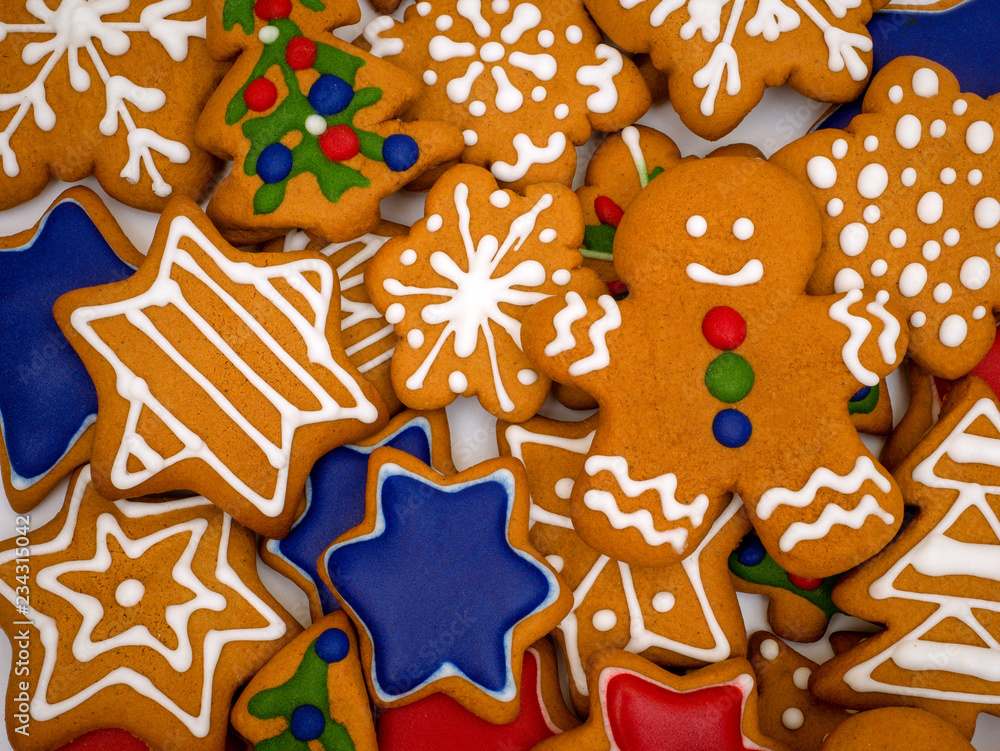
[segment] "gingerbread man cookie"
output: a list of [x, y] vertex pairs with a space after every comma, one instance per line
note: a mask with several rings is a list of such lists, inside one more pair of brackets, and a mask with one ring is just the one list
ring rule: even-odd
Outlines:
[[902, 519], [902, 500], [889, 475], [878, 467], [852, 427], [846, 404], [861, 385], [874, 385], [901, 361], [907, 335], [880, 298], [866, 300], [860, 291], [826, 298], [805, 296], [805, 286], [819, 248], [820, 220], [809, 193], [784, 171], [754, 158], [721, 157], [675, 166], [668, 180], [654, 180], [631, 205], [617, 231], [615, 265], [631, 294], [620, 304], [608, 296], [588, 301], [573, 293], [536, 304], [523, 321], [522, 341], [529, 356], [548, 377], [583, 388], [600, 403], [599, 425], [582, 474], [576, 482], [570, 503], [575, 527], [586, 542], [613, 558], [644, 566], [676, 562], [695, 548], [729, 501], [729, 492], [739, 492], [765, 547], [782, 567], [798, 576], [819, 577], [839, 572], [876, 553], [892, 536]]

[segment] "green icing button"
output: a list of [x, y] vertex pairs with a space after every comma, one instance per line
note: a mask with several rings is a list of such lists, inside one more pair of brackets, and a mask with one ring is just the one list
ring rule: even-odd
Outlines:
[[712, 396], [725, 403], [730, 404], [740, 401], [750, 393], [754, 383], [754, 373], [749, 363], [741, 356], [732, 352], [721, 353], [709, 366], [705, 376], [705, 383]]

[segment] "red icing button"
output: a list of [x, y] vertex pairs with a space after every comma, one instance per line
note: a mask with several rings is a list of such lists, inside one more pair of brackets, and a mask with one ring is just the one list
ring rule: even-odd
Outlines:
[[719, 306], [710, 310], [705, 316], [702, 323], [703, 334], [708, 342], [714, 347], [721, 350], [731, 350], [740, 346], [745, 339], [747, 331], [746, 321], [738, 312], [727, 306]]
[[789, 580], [792, 584], [800, 589], [811, 591], [817, 589], [822, 584], [823, 580], [816, 578], [805, 578], [789, 573], [787, 575]]
[[59, 748], [58, 751], [149, 751], [148, 746], [123, 729], [101, 729], [84, 734], [71, 742]]
[[350, 127], [344, 124], [340, 124], [329, 128], [319, 137], [319, 145], [325, 156], [333, 161], [345, 161], [358, 154], [360, 146], [358, 136]]
[[609, 224], [614, 227], [617, 228], [624, 214], [623, 209], [618, 206], [614, 201], [605, 196], [599, 196], [594, 201], [594, 208], [599, 220], [603, 223]]
[[259, 78], [250, 82], [244, 91], [244, 99], [248, 107], [253, 111], [260, 112], [270, 109], [275, 103], [277, 99], [277, 89], [274, 83], [265, 78]]
[[290, 40], [286, 49], [285, 57], [287, 62], [292, 69], [297, 70], [304, 70], [310, 68], [316, 60], [317, 54], [317, 46], [315, 42], [303, 36], [298, 36]]
[[628, 288], [625, 283], [619, 280], [613, 280], [608, 282], [607, 283], [607, 287], [610, 294], [616, 297], [628, 292]]
[[290, 15], [292, 8], [291, 0], [257, 0], [254, 6], [254, 12], [257, 17], [265, 21], [281, 18], [286, 18]]

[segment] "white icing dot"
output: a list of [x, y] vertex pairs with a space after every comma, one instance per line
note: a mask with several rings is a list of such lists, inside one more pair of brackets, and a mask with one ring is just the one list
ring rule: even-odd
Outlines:
[[417, 252], [413, 249], [406, 249], [401, 253], [400, 258], [400, 263], [407, 266], [411, 265], [416, 262], [417, 258]]
[[968, 109], [968, 105], [966, 101], [961, 99], [959, 99], [954, 102], [953, 107], [953, 113], [957, 116], [961, 116], [965, 114]]
[[448, 384], [450, 389], [453, 393], [460, 394], [464, 393], [468, 387], [468, 381], [466, 376], [460, 371], [453, 371], [448, 378]]
[[555, 42], [555, 38], [553, 32], [549, 30], [543, 30], [538, 33], [537, 39], [540, 46], [546, 49], [552, 47]]
[[838, 176], [836, 168], [832, 161], [826, 157], [816, 156], [811, 158], [807, 164], [807, 175], [811, 183], [818, 189], [828, 189], [833, 187], [836, 183]]
[[912, 88], [915, 94], [923, 98], [930, 98], [939, 94], [939, 80], [937, 74], [932, 70], [928, 68], [920, 68], [914, 74], [912, 78]]
[[974, 169], [969, 172], [968, 177], [968, 181], [970, 185], [974, 186], [978, 186], [982, 182], [983, 176], [982, 172], [978, 169]]
[[913, 149], [919, 144], [922, 133], [922, 126], [920, 120], [915, 116], [911, 114], [906, 114], [897, 121], [895, 132], [896, 139], [900, 146], [907, 149]]
[[940, 283], [933, 289], [933, 299], [939, 304], [943, 304], [949, 301], [952, 295], [952, 287], [946, 283]]
[[901, 182], [906, 187], [911, 187], [915, 184], [917, 176], [916, 170], [911, 167], [903, 170], [901, 174]]
[[307, 117], [305, 123], [306, 130], [311, 134], [317, 136], [322, 135], [327, 129], [327, 123], [325, 118], [318, 114], [312, 114]]
[[946, 124], [942, 119], [937, 119], [932, 122], [929, 129], [930, 135], [934, 138], [941, 138], [946, 134], [947, 128]]
[[966, 289], [974, 291], [981, 289], [988, 283], [991, 271], [989, 263], [986, 259], [978, 256], [974, 256], [965, 260], [960, 271], [960, 282]]
[[989, 230], [995, 228], [1000, 222], [1000, 202], [991, 197], [980, 199], [975, 208], [974, 215], [977, 226], [985, 230]]
[[557, 120], [562, 120], [566, 118], [569, 114], [569, 108], [567, 104], [561, 103], [556, 106], [554, 110], [554, 115]]
[[894, 104], [898, 104], [902, 101], [904, 93], [902, 88], [898, 85], [894, 85], [889, 89], [888, 96], [889, 100]]
[[843, 212], [844, 204], [842, 200], [838, 198], [834, 198], [829, 201], [827, 205], [827, 212], [832, 217], [837, 217]]
[[891, 231], [889, 237], [890, 245], [897, 249], [902, 248], [906, 243], [907, 236], [905, 231], [899, 227]]
[[848, 142], [844, 139], [840, 138], [835, 140], [832, 146], [832, 155], [838, 159], [842, 159], [848, 154]]
[[429, 232], [436, 232], [443, 226], [443, 220], [440, 214], [431, 214], [426, 221], [426, 226]]
[[953, 247], [958, 244], [960, 238], [960, 234], [958, 230], [954, 228], [949, 228], [944, 234], [943, 240], [946, 246]]
[[968, 332], [968, 326], [964, 318], [958, 315], [953, 314], [948, 316], [942, 323], [939, 330], [939, 339], [945, 346], [954, 348], [960, 346], [964, 341]]
[[699, 238], [705, 235], [707, 231], [707, 223], [705, 219], [698, 215], [694, 215], [687, 220], [686, 227], [688, 234], [692, 237]]
[[557, 235], [556, 229], [551, 228], [547, 228], [542, 230], [539, 234], [539, 240], [543, 243], [547, 244], [552, 242], [556, 239]]
[[396, 324], [402, 321], [405, 316], [405, 309], [403, 305], [399, 303], [393, 303], [387, 308], [384, 318], [391, 324]]
[[557, 555], [549, 555], [544, 558], [552, 567], [557, 573], [561, 573], [564, 567], [564, 559]]
[[884, 192], [888, 185], [888, 174], [885, 168], [879, 164], [869, 164], [860, 172], [857, 182], [857, 187], [860, 194], [864, 197], [872, 200], [878, 198]]
[[863, 217], [864, 221], [870, 224], [877, 223], [881, 217], [881, 211], [877, 205], [872, 204], [866, 207], [863, 212]]
[[847, 225], [843, 228], [840, 234], [839, 239], [841, 249], [846, 255], [854, 257], [863, 252], [867, 245], [869, 238], [869, 231], [863, 224], [855, 222]]
[[976, 154], [983, 154], [990, 149], [994, 140], [994, 131], [990, 123], [983, 121], [977, 121], [969, 126], [966, 132], [966, 144], [971, 151]]
[[768, 660], [773, 660], [777, 658], [779, 654], [779, 646], [775, 640], [771, 639], [766, 639], [761, 644], [759, 649], [761, 656]]
[[432, 70], [428, 70], [424, 72], [422, 77], [425, 84], [429, 85], [433, 85], [437, 83], [438, 77], [437, 73]]
[[266, 25], [259, 32], [258, 37], [263, 44], [270, 44], [276, 41], [280, 35], [280, 30], [276, 27], [272, 25]]
[[808, 686], [808, 682], [812, 672], [810, 668], [803, 666], [795, 670], [793, 674], [793, 684], [800, 690], [807, 690]]
[[445, 14], [438, 17], [435, 22], [436, 29], [443, 32], [449, 30], [452, 26], [454, 21], [450, 15]]
[[941, 244], [933, 240], [925, 243], [922, 248], [922, 254], [925, 260], [930, 261], [934, 261], [940, 256], [941, 248]]
[[802, 727], [804, 720], [804, 716], [801, 710], [793, 707], [785, 710], [782, 715], [782, 723], [788, 730], [796, 730]]
[[431, 12], [432, 8], [430, 2], [419, 2], [416, 6], [417, 13], [422, 17], [426, 17]]
[[886, 261], [882, 259], [879, 259], [871, 264], [871, 272], [872, 276], [877, 278], [882, 276], [888, 271], [888, 265]]
[[506, 13], [509, 9], [509, 0], [492, 0], [491, 8], [495, 14], [501, 15]]
[[536, 102], [541, 102], [546, 98], [547, 94], [547, 90], [542, 86], [537, 86], [532, 89], [531, 96], [532, 100]]
[[837, 274], [834, 281], [834, 289], [837, 294], [856, 289], [864, 289], [864, 280], [857, 271], [849, 268], [843, 268]]
[[952, 168], [944, 168], [940, 174], [940, 181], [945, 185], [949, 185], [954, 184], [957, 179], [957, 172]]
[[975, 308], [972, 315], [975, 320], [980, 320], [985, 317], [986, 313], [986, 308], [981, 305]]
[[923, 195], [918, 203], [917, 210], [917, 217], [925, 224], [933, 224], [937, 222], [942, 218], [943, 212], [943, 199], [939, 193], [932, 191]]
[[579, 44], [583, 39], [583, 33], [581, 27], [574, 25], [569, 25], [566, 30], [566, 39], [572, 44]]
[[116, 589], [115, 596], [117, 603], [123, 607], [132, 607], [140, 602], [145, 593], [145, 587], [142, 582], [130, 578], [121, 582]]
[[534, 370], [528, 369], [523, 369], [518, 371], [517, 376], [518, 381], [523, 385], [528, 386], [533, 384], [538, 380], [538, 375]]
[[923, 326], [926, 322], [926, 316], [922, 311], [917, 311], [912, 314], [909, 320], [911, 326], [915, 328], [919, 328]]
[[463, 135], [464, 141], [466, 146], [472, 146], [478, 143], [478, 135], [475, 130], [468, 129], [463, 131]]
[[499, 208], [505, 208], [509, 205], [511, 200], [510, 195], [507, 191], [502, 190], [498, 190], [490, 193], [489, 200], [492, 206]]
[[903, 270], [900, 276], [898, 284], [900, 292], [906, 297], [911, 298], [919, 294], [924, 287], [927, 281], [927, 272], [925, 267], [919, 263], [910, 263]]
[[411, 329], [407, 334], [407, 344], [413, 349], [419, 349], [424, 343], [424, 333], [419, 329]]
[[733, 233], [737, 239], [744, 241], [748, 240], [753, 236], [755, 228], [753, 222], [747, 218], [739, 218], [734, 224], [733, 229]]
[[558, 269], [552, 273], [552, 280], [556, 285], [564, 286], [570, 282], [571, 278], [571, 272], [566, 269]]
[[475, 117], [482, 117], [486, 112], [486, 107], [485, 103], [479, 100], [475, 100], [470, 103], [468, 109], [469, 113]]
[[652, 607], [658, 612], [662, 613], [670, 611], [675, 606], [675, 598], [672, 593], [665, 591], [661, 591], [654, 595], [652, 599]]
[[879, 145], [879, 141], [877, 137], [873, 135], [869, 135], [871, 136], [866, 137], [863, 144], [866, 151], [870, 153], [876, 151]]
[[481, 47], [479, 54], [483, 61], [492, 63], [502, 60], [506, 52], [504, 46], [498, 42], [488, 42]]
[[617, 617], [613, 610], [607, 609], [603, 609], [594, 613], [592, 620], [593, 625], [596, 630], [603, 632], [613, 629], [617, 623]]
[[573, 478], [566, 477], [557, 481], [555, 485], [555, 493], [558, 498], [563, 499], [568, 499], [571, 497], [575, 481]]

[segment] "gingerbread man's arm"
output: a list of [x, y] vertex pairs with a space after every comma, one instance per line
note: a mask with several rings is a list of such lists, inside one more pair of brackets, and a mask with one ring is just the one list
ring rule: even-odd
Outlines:
[[616, 349], [614, 342], [621, 337], [622, 315], [617, 302], [609, 295], [603, 295], [598, 298], [583, 298], [575, 292], [569, 292], [562, 296], [551, 297], [533, 306], [522, 323], [521, 338], [523, 350], [545, 375], [557, 382], [575, 384], [599, 400], [601, 393], [613, 380], [610, 376], [614, 369], [611, 351]]

